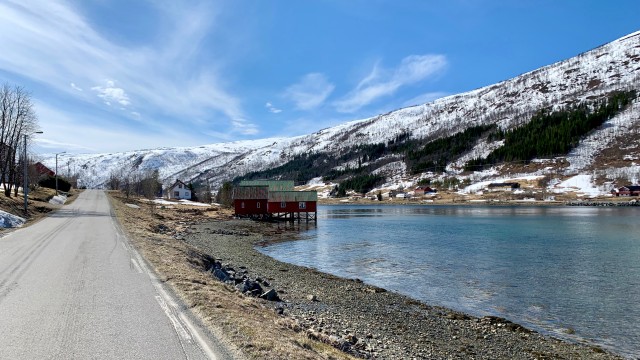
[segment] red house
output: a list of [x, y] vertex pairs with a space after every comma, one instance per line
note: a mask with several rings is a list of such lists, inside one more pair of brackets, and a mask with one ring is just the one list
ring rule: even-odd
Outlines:
[[50, 169], [40, 162], [38, 162], [33, 165], [38, 175], [43, 175], [54, 176], [55, 174], [55, 172]]
[[624, 186], [616, 190], [616, 189], [612, 190], [612, 194], [616, 196], [640, 196], [640, 186], [634, 186], [630, 185], [628, 186]]
[[259, 219], [285, 219], [292, 220], [296, 219], [300, 220], [303, 216], [308, 220], [315, 220], [317, 213], [317, 191], [294, 191], [294, 185], [293, 181], [280, 181], [261, 180], [257, 181], [243, 181], [233, 190], [233, 198], [236, 217], [247, 217]]
[[422, 186], [417, 188], [414, 191], [414, 196], [424, 196], [425, 194], [434, 193], [437, 191], [427, 186]]

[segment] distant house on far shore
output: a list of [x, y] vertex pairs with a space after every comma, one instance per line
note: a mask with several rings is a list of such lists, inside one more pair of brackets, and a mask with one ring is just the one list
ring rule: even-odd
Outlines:
[[490, 183], [487, 187], [491, 190], [496, 190], [509, 191], [520, 188], [520, 184], [516, 182], [507, 182], [505, 183]]
[[422, 186], [417, 188], [414, 190], [414, 196], [423, 196], [426, 194], [434, 193], [437, 192], [436, 190], [431, 188], [431, 187], [426, 186]]
[[629, 186], [624, 186], [617, 189], [615, 189], [611, 191], [613, 195], [618, 196], [640, 196], [640, 186], [639, 186], [627, 185]]
[[172, 199], [182, 199], [191, 200], [191, 191], [185, 183], [177, 179], [174, 184], [167, 189], [167, 198]]

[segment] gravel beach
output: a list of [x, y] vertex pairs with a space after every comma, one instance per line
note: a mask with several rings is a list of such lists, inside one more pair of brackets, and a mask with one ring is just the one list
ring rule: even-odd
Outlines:
[[242, 220], [211, 221], [191, 226], [182, 236], [183, 240], [215, 259], [225, 269], [258, 282], [264, 290], [274, 289], [281, 301], [262, 301], [276, 312], [296, 330], [305, 332], [308, 337], [329, 343], [357, 357], [381, 359], [448, 359], [452, 358], [479, 359], [615, 359], [620, 357], [594, 346], [571, 343], [543, 336], [504, 319], [493, 317], [478, 318], [444, 308], [423, 304], [408, 297], [354, 280], [341, 278], [311, 269], [280, 262], [257, 251], [256, 246], [264, 246], [273, 241], [295, 240], [297, 233], [278, 225]]

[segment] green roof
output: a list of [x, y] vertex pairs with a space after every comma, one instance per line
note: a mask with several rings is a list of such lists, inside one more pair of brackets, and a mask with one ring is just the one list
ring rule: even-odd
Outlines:
[[268, 195], [268, 202], [286, 202], [317, 201], [317, 191], [270, 191]]
[[239, 185], [241, 187], [258, 187], [267, 186], [270, 191], [294, 191], [294, 181], [290, 180], [242, 180]]

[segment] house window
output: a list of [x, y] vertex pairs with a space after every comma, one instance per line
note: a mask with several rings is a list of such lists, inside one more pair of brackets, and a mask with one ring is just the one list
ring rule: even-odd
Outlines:
[[260, 208], [260, 203], [259, 201], [256, 205], [257, 208]]
[[299, 209], [306, 209], [306, 202], [299, 202]]
[[182, 189], [182, 185], [180, 184], [178, 184], [178, 188]]
[[181, 195], [180, 194], [179, 191], [174, 191], [174, 197], [177, 198]]
[[243, 202], [241, 202], [241, 208], [244, 209], [245, 207], [245, 203]]
[[286, 208], [286, 202], [282, 201], [284, 202], [281, 202], [281, 208]]
[[185, 192], [185, 197], [190, 197], [190, 192], [188, 191]]

